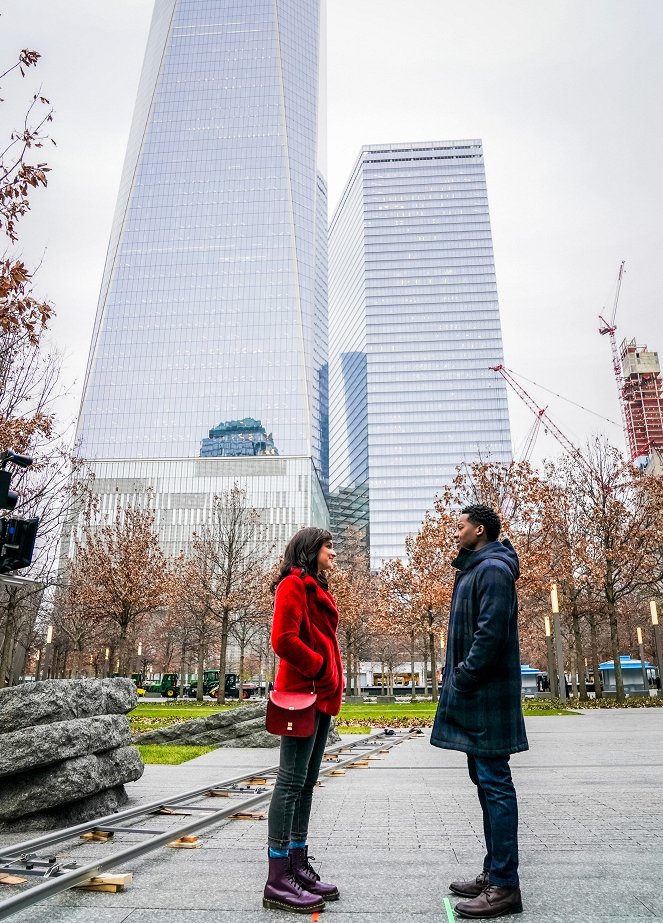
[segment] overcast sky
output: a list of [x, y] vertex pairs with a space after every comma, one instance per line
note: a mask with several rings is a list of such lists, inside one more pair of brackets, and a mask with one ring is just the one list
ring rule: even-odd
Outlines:
[[[607, 337], [598, 336], [597, 313], [611, 308], [620, 260], [627, 262], [618, 315], [618, 334], [663, 352], [663, 171], [660, 164], [663, 147], [663, 3], [656, 0], [369, 0], [328, 0], [328, 159], [331, 209], [336, 203], [362, 144], [423, 140], [483, 139], [506, 361], [512, 370], [618, 422], [619, 411]], [[57, 305], [51, 338], [65, 354], [65, 381], [72, 386], [63, 410], [76, 413], [114, 206], [153, 5], [151, 0], [0, 0], [0, 64], [7, 66], [24, 46], [41, 51], [43, 61], [21, 81], [5, 80], [1, 95], [9, 101], [0, 107], [1, 137], [6, 137], [16, 101], [40, 87], [57, 110], [52, 132], [58, 146], [47, 153], [52, 170], [48, 190], [34, 194], [32, 214], [21, 223], [23, 253], [32, 265], [43, 258], [36, 289]], [[622, 446], [622, 430], [527, 384], [570, 438], [580, 442], [593, 432], [604, 432]], [[509, 394], [514, 448], [521, 445], [533, 419], [517, 398]], [[535, 458], [559, 454], [550, 436], [540, 438]]]

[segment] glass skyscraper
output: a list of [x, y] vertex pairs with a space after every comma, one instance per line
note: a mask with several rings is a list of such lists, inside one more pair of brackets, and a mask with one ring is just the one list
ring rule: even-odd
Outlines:
[[348, 525], [367, 529], [373, 566], [403, 554], [406, 535], [416, 532], [440, 488], [451, 481], [457, 465], [482, 458], [506, 462], [512, 455], [505, 382], [488, 368], [502, 362], [502, 342], [482, 145], [478, 140], [370, 146], [363, 147], [332, 220], [329, 240], [330, 496], [333, 524], [338, 532]]
[[80, 453], [92, 463], [103, 512], [150, 488], [165, 550], [177, 553], [206, 514], [213, 496], [237, 482], [246, 489], [251, 503], [262, 508], [269, 541], [279, 546], [301, 525], [327, 522], [325, 492], [328, 474], [327, 273], [327, 205], [324, 172], [325, 121], [321, 58], [324, 41], [322, 0], [156, 0], [102, 283], [79, 420]]

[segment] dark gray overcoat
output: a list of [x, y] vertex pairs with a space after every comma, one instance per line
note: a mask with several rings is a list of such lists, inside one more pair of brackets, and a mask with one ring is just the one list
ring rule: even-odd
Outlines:
[[445, 668], [431, 739], [433, 745], [443, 748], [457, 750], [479, 757], [497, 757], [527, 750], [528, 745], [522, 713], [520, 655], [517, 620], [518, 607], [515, 583], [519, 575], [518, 557], [510, 542], [492, 542], [474, 551], [462, 550], [453, 563], [457, 570], [451, 605]]

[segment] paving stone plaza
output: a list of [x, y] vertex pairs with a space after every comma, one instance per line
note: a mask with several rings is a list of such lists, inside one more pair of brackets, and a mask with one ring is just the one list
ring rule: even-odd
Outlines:
[[[579, 716], [527, 718], [531, 751], [513, 757], [512, 764], [520, 805], [521, 876], [525, 917], [548, 923], [619, 921], [623, 923], [663, 923], [663, 778], [663, 709], [588, 711]], [[373, 920], [395, 923], [439, 923], [447, 919], [444, 903], [449, 880], [481, 871], [481, 812], [461, 754], [431, 748], [426, 735], [405, 741], [382, 760], [327, 781], [316, 791], [310, 843], [322, 874], [338, 883], [342, 898], [328, 907], [324, 919], [348, 923]], [[121, 893], [70, 892], [12, 918], [23, 923], [165, 923], [191, 919], [199, 923], [293, 920], [295, 916], [262, 909], [261, 898], [266, 872], [266, 821], [231, 821], [202, 833], [203, 848], [191, 850], [165, 849], [136, 861], [131, 868], [116, 870], [135, 873], [132, 885]], [[133, 800], [149, 801], [277, 762], [275, 750], [217, 750], [181, 766], [147, 766], [142, 780], [127, 787]], [[89, 861], [112, 845], [85, 843], [75, 849], [76, 857]], [[0, 838], [2, 845], [25, 838], [18, 833]], [[134, 841], [127, 835], [115, 837], [117, 846]], [[15, 891], [3, 887], [0, 899]]]

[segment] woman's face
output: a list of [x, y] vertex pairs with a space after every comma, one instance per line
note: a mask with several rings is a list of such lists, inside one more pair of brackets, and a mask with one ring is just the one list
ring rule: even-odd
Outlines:
[[317, 559], [318, 573], [328, 571], [333, 565], [336, 554], [333, 548], [333, 542], [328, 539], [322, 546], [318, 554]]

